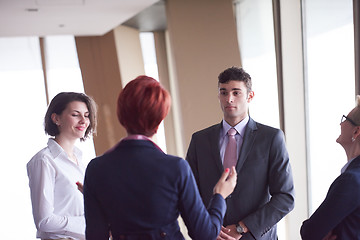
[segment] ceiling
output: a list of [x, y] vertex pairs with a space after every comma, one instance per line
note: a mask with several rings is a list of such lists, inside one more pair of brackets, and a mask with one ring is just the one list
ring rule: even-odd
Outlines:
[[[29, 36], [69, 35], [82, 36], [95, 36], [102, 35], [124, 22], [128, 22], [128, 26], [139, 27], [142, 22], [144, 26], [149, 24], [148, 18], [149, 11], [142, 11], [149, 8], [155, 10], [155, 14], [163, 4], [155, 4], [160, 0], [0, 0], [0, 37]], [[138, 14], [143, 12], [146, 14]]]

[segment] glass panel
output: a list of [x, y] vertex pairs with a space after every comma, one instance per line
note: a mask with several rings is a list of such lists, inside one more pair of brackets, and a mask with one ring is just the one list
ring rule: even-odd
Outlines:
[[[235, 2], [236, 15], [239, 45], [241, 56], [242, 66], [250, 75], [253, 81], [253, 89], [255, 96], [249, 108], [250, 116], [257, 121], [267, 125], [280, 128], [279, 115], [277, 76], [273, 19], [272, 0], [242, 0]], [[277, 224], [278, 236], [279, 240], [285, 239], [285, 219], [283, 219]]]
[[[2, 202], [0, 209], [2, 216], [0, 232], [1, 239], [13, 239], [21, 225], [21, 236], [25, 239], [36, 239], [36, 231], [32, 215], [30, 193], [26, 168], [27, 163], [35, 153], [46, 146], [48, 137], [44, 132], [43, 121], [47, 106], [39, 43], [38, 38], [32, 37], [28, 38], [0, 38], [0, 87], [2, 91], [0, 95], [0, 106], [4, 115], [0, 120], [0, 130], [2, 134], [0, 141], [3, 150], [2, 157], [4, 164], [0, 171], [0, 180], [2, 184]], [[46, 51], [48, 83], [50, 99], [61, 91], [73, 91], [80, 92], [84, 91], [73, 37], [50, 37], [45, 39]], [[88, 139], [85, 143], [77, 144], [83, 151], [85, 164], [95, 156], [93, 141]]]
[[241, 55], [241, 59], [243, 67], [250, 75], [253, 81], [253, 88], [255, 96], [250, 106], [250, 113], [251, 117], [260, 122], [275, 127], [280, 127], [279, 119], [278, 96], [277, 84], [276, 63], [273, 21], [272, 0], [243, 0], [235, 2], [239, 45]]
[[340, 145], [335, 142], [340, 133], [340, 127], [339, 125], [342, 114], [346, 114], [355, 106], [354, 61], [354, 35], [352, 0], [314, 0], [308, 1], [304, 0], [304, 42], [306, 47], [305, 56], [307, 95], [308, 130], [309, 148], [309, 159], [310, 207], [310, 213], [314, 212], [326, 196], [329, 187], [332, 182], [340, 173], [341, 168], [346, 162], [346, 156], [344, 151]]
[[[144, 32], [140, 33], [140, 40], [142, 51], [143, 58], [144, 62], [145, 74], [157, 80], [159, 80], [158, 69], [156, 55], [155, 47], [154, 36], [152, 32]], [[165, 153], [166, 151], [166, 142], [164, 126], [163, 121], [161, 122], [154, 140]]]
[[1, 239], [13, 239], [17, 237], [25, 239], [36, 239], [36, 231], [32, 215], [30, 193], [26, 168], [26, 164], [36, 152], [46, 146], [47, 140], [43, 127], [43, 120], [47, 107], [38, 38], [31, 37], [29, 38], [0, 38], [0, 87], [1, 91], [0, 98], [0, 106], [2, 113], [0, 120], [0, 131], [2, 135], [0, 139], [0, 144], [2, 151], [2, 167], [0, 168], [1, 198], [0, 211], [2, 215], [0, 222], [1, 227], [0, 232]]
[[[75, 41], [74, 36], [51, 36], [45, 38], [46, 69], [49, 97], [50, 101], [57, 93], [66, 91], [79, 92], [84, 93], [84, 89], [81, 72], [79, 65]], [[76, 145], [83, 151], [83, 161], [86, 165], [91, 159], [95, 157], [95, 151], [92, 137], [84, 142], [78, 141]]]

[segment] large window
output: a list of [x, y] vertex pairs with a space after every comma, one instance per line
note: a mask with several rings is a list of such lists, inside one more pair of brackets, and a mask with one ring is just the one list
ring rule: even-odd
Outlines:
[[304, 30], [306, 82], [308, 125], [308, 140], [309, 154], [308, 165], [310, 189], [310, 212], [312, 213], [324, 199], [331, 183], [340, 173], [341, 168], [346, 162], [346, 156], [342, 147], [335, 142], [340, 133], [340, 119], [343, 114], [347, 115], [350, 110], [355, 106], [354, 61], [354, 35], [352, 0], [304, 0]]
[[[1, 198], [0, 211], [2, 215], [0, 233], [0, 238], [5, 239], [13, 239], [16, 235], [25, 240], [35, 239], [36, 230], [33, 221], [31, 207], [30, 194], [26, 169], [26, 164], [35, 153], [45, 146], [47, 141], [43, 128], [43, 119], [46, 108], [46, 100], [39, 45], [39, 40], [36, 38], [0, 38], [0, 90], [1, 88], [0, 101], [1, 114], [0, 123], [1, 133], [0, 144], [2, 151], [1, 157], [2, 161], [0, 171], [1, 193]], [[19, 231], [19, 226], [21, 229], [21, 234]]]
[[[241, 56], [242, 66], [250, 75], [252, 79], [255, 96], [249, 108], [250, 116], [259, 122], [275, 127], [279, 128], [280, 124], [279, 119], [278, 91], [277, 82], [276, 63], [272, 4], [272, 0], [243, 0], [239, 1], [235, 1], [235, 5], [238, 34], [239, 45]], [[285, 240], [285, 218], [278, 223], [278, 236], [280, 240]]]
[[[48, 137], [44, 131], [43, 125], [44, 117], [47, 107], [47, 102], [40, 51], [39, 39], [34, 37], [24, 38], [0, 38], [0, 87], [1, 91], [0, 98], [0, 106], [2, 110], [0, 125], [2, 136], [0, 140], [0, 145], [2, 150], [2, 166], [0, 170], [0, 180], [2, 188], [2, 198], [0, 208], [2, 215], [0, 234], [0, 239], [14, 239], [15, 235], [25, 240], [36, 240], [36, 230], [33, 220], [26, 165], [33, 155], [46, 146]], [[50, 99], [61, 91], [70, 91], [83, 92], [82, 80], [78, 63], [73, 36], [45, 38], [46, 69], [48, 90]], [[83, 160], [86, 165], [95, 155], [93, 140], [89, 139], [83, 143], [76, 143], [83, 151]], [[18, 232], [21, 227], [21, 233]]]
[[242, 64], [243, 69], [248, 72], [252, 78], [255, 96], [250, 106], [250, 116], [260, 122], [275, 127], [280, 127], [279, 118], [278, 91], [277, 84], [276, 61], [275, 53], [274, 32], [273, 21], [272, 0], [243, 0], [235, 2], [236, 16], [237, 23], [239, 44]]
[[[140, 35], [140, 40], [142, 51], [143, 58], [144, 62], [145, 74], [159, 81], [158, 69], [156, 56], [155, 47], [154, 36], [152, 32], [141, 32]], [[154, 140], [161, 149], [165, 152], [166, 152], [166, 143], [164, 126], [163, 121], [162, 121], [154, 138]]]

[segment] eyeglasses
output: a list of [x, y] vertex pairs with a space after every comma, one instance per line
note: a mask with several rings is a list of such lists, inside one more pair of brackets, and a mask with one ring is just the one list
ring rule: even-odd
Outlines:
[[344, 115], [343, 115], [341, 119], [341, 123], [342, 123], [347, 120], [353, 125], [356, 126], [358, 126], [355, 122], [348, 117]]

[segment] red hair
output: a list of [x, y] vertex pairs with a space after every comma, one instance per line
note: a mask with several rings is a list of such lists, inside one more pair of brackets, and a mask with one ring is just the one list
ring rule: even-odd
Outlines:
[[128, 83], [119, 95], [117, 105], [117, 114], [119, 122], [123, 125], [129, 134], [141, 134], [150, 137], [156, 133], [159, 125], [168, 113], [171, 103], [170, 94], [163, 88], [159, 82], [152, 78], [144, 75], [136, 78]]

